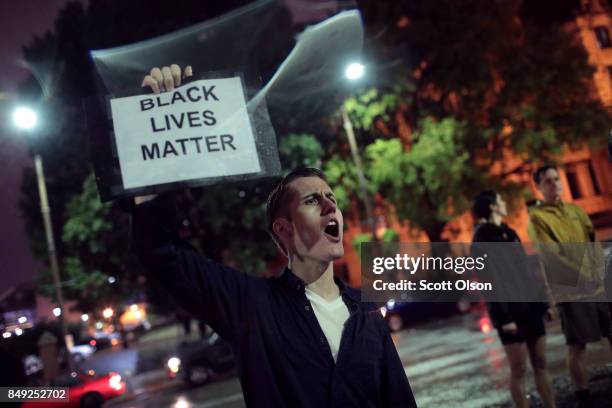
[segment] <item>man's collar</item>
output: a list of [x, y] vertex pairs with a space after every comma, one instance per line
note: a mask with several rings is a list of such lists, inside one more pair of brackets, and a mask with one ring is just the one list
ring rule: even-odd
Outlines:
[[[306, 285], [304, 281], [293, 273], [288, 267], [285, 267], [278, 279], [284, 288], [292, 293], [299, 294], [304, 294], [305, 287]], [[355, 303], [360, 301], [357, 291], [351, 288], [342, 281], [338, 277], [334, 276], [334, 282], [338, 285], [341, 295], [345, 296]]]
[[550, 201], [545, 201], [540, 205], [543, 206], [554, 207], [563, 208], [565, 204], [563, 200], [559, 199], [560, 200]]

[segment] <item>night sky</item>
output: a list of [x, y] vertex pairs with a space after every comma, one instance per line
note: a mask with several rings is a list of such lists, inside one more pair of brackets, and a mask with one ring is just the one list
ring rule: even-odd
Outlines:
[[32, 159], [29, 155], [11, 127], [10, 116], [11, 108], [15, 102], [12, 94], [17, 84], [27, 76], [27, 71], [20, 67], [21, 47], [29, 42], [34, 35], [39, 35], [51, 28], [57, 11], [67, 0], [19, 0], [19, 1], [0, 1], [0, 25], [2, 29], [2, 37], [0, 44], [0, 113], [2, 118], [0, 128], [0, 295], [11, 286], [32, 278], [38, 266], [29, 251], [25, 232], [18, 207], [20, 180], [23, 166], [32, 166]]

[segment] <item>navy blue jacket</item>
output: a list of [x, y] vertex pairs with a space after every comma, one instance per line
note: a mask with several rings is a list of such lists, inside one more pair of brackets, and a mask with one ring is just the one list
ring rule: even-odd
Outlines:
[[267, 279], [253, 277], [205, 258], [191, 246], [176, 235], [170, 221], [173, 215], [161, 198], [136, 206], [133, 215], [133, 248], [146, 268], [155, 276], [182, 306], [211, 326], [219, 335], [232, 344], [246, 403], [250, 407], [322, 408], [327, 407], [416, 407], [415, 401], [403, 367], [384, 321], [374, 307], [360, 302], [360, 293], [338, 281], [342, 297], [351, 314], [345, 325], [336, 363], [326, 339], [304, 291], [304, 282], [286, 268], [279, 277]]

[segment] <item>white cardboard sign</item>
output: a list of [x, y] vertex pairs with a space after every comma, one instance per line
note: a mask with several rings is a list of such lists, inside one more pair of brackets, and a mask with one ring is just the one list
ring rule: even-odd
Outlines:
[[253, 133], [245, 101], [245, 95], [240, 77], [198, 80], [162, 94], [134, 96], [110, 100], [116, 143], [124, 188], [127, 189], [204, 178], [236, 175], [260, 172], [260, 166]]

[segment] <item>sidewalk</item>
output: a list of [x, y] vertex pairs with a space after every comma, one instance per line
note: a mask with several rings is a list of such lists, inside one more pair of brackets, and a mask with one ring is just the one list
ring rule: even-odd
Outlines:
[[[593, 367], [588, 370], [589, 376], [589, 385], [591, 393], [590, 407], [599, 408], [612, 407], [612, 367], [610, 366]], [[577, 402], [573, 393], [569, 376], [565, 375], [553, 378], [552, 382], [557, 404], [557, 408], [573, 408]], [[529, 395], [530, 407], [535, 408], [544, 407], [535, 389], [529, 389]], [[498, 408], [509, 408], [513, 406], [511, 402], [495, 407]]]
[[[607, 366], [593, 368], [589, 370], [589, 384], [592, 395], [590, 403], [592, 407], [612, 407], [612, 367], [609, 365]], [[571, 386], [570, 378], [567, 376], [556, 378], [553, 384], [557, 398], [558, 404], [558, 408], [566, 408], [573, 407], [576, 402]]]

